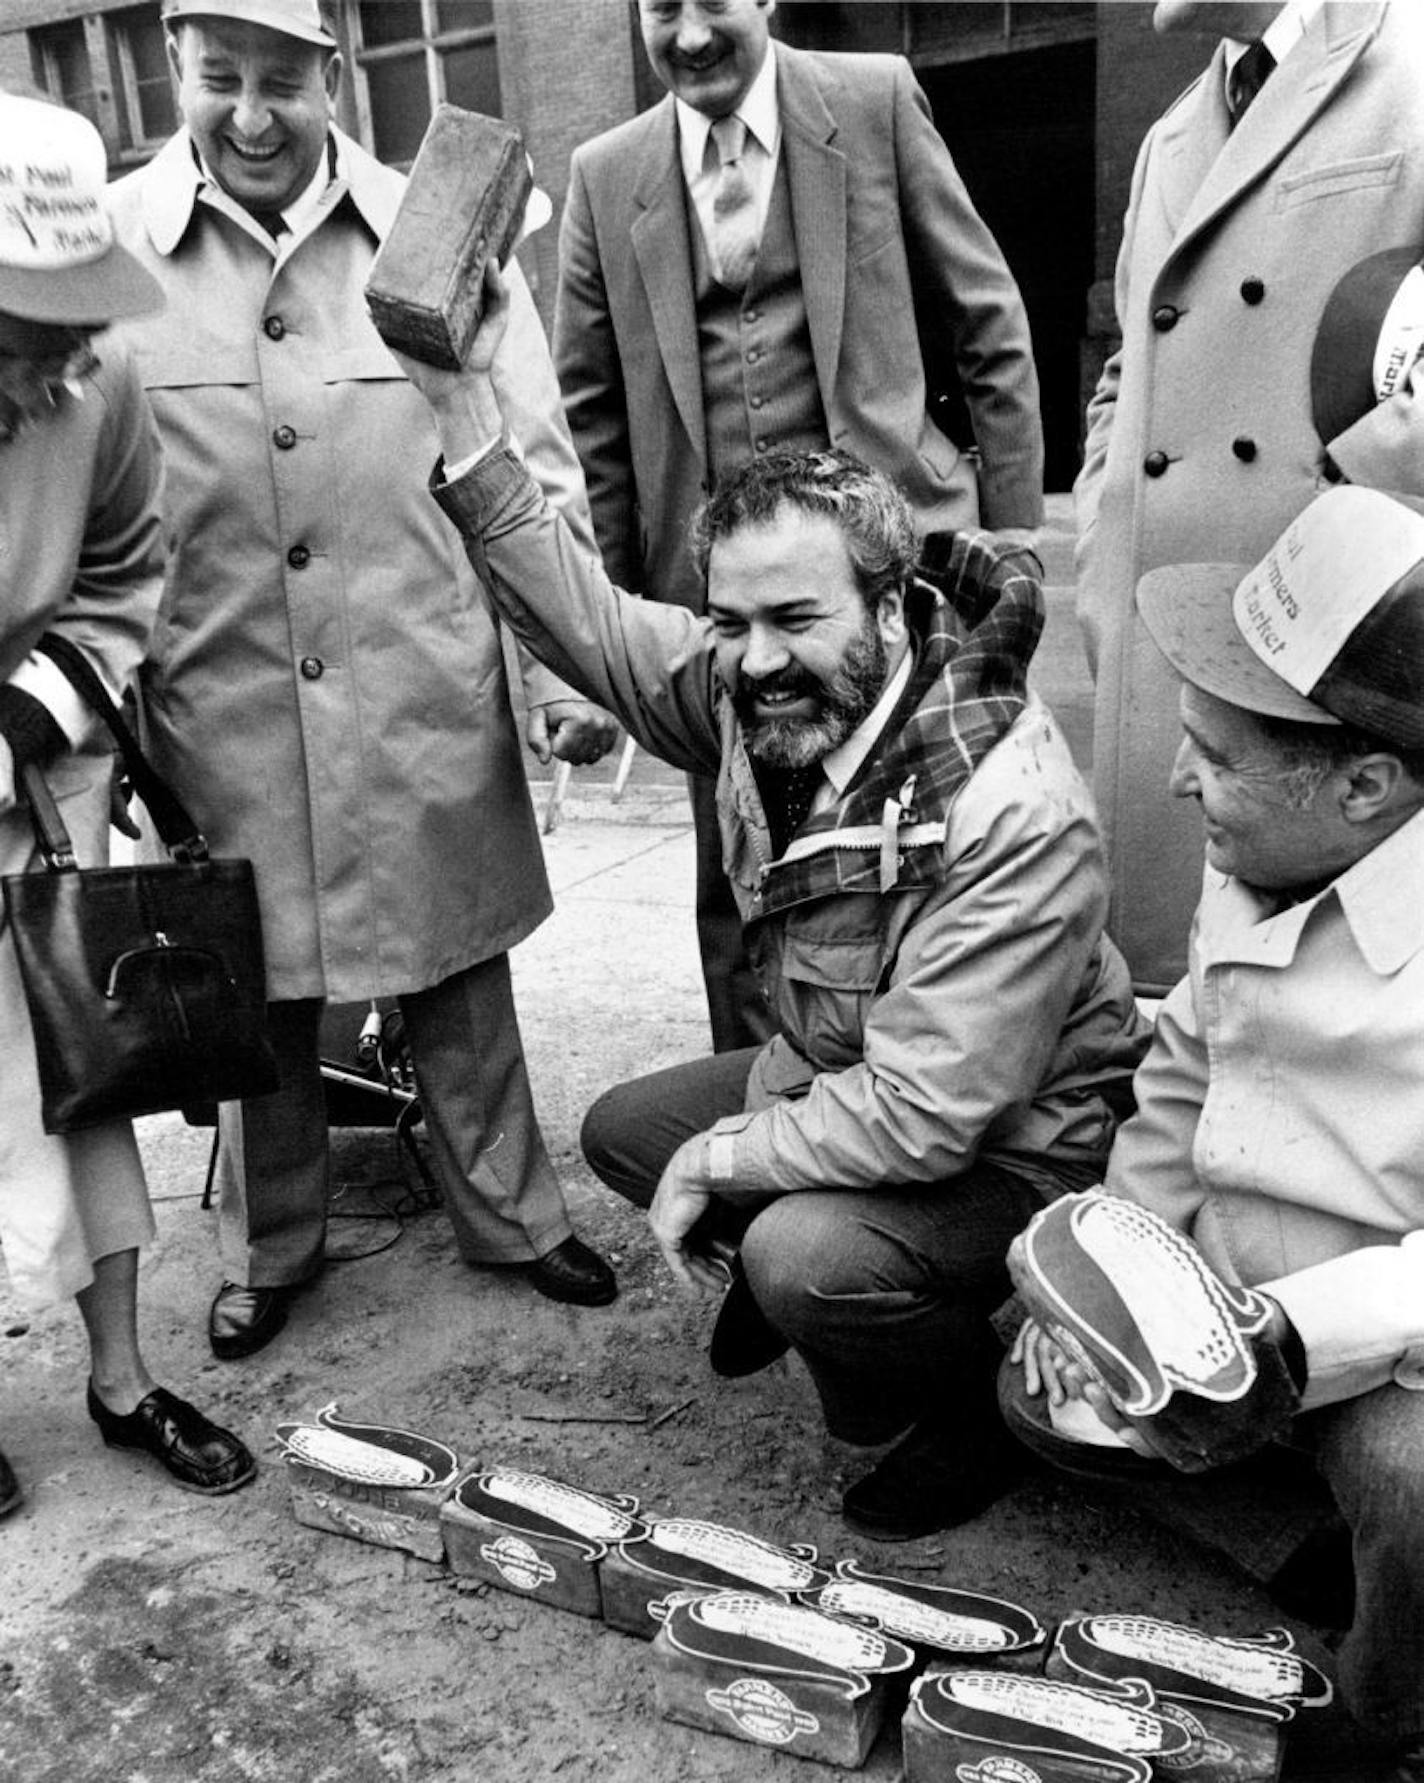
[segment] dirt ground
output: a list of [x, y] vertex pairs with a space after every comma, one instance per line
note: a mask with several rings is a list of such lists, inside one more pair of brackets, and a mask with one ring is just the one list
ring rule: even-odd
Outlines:
[[[600, 1625], [455, 1578], [436, 1565], [299, 1526], [270, 1432], [337, 1399], [347, 1416], [392, 1422], [448, 1441], [469, 1461], [517, 1463], [593, 1489], [635, 1493], [648, 1510], [702, 1516], [925, 1580], [951, 1582], [1026, 1603], [1046, 1622], [1071, 1609], [1142, 1610], [1225, 1632], [1253, 1632], [1281, 1620], [1261, 1593], [1193, 1548], [1072, 1485], [1035, 1476], [971, 1526], [894, 1549], [850, 1538], [837, 1517], [839, 1492], [865, 1463], [824, 1438], [803, 1372], [792, 1359], [745, 1383], [716, 1382], [704, 1360], [709, 1311], [671, 1291], [637, 1216], [593, 1184], [577, 1153], [578, 1117], [599, 1088], [620, 1076], [694, 1054], [704, 1045], [690, 918], [691, 849], [679, 806], [640, 824], [568, 821], [549, 842], [559, 913], [516, 957], [518, 992], [540, 1110], [582, 1234], [615, 1260], [623, 1292], [613, 1308], [582, 1311], [545, 1302], [518, 1281], [460, 1264], [442, 1213], [407, 1207], [409, 1182], [389, 1133], [340, 1133], [332, 1263], [274, 1345], [243, 1364], [215, 1363], [202, 1332], [216, 1277], [214, 1215], [199, 1206], [209, 1136], [167, 1116], [143, 1125], [161, 1232], [142, 1279], [146, 1346], [158, 1377], [246, 1435], [264, 1464], [253, 1487], [211, 1502], [176, 1492], [150, 1462], [102, 1448], [83, 1413], [84, 1344], [72, 1309], [32, 1316], [0, 1295], [1, 1440], [29, 1490], [26, 1507], [0, 1527], [0, 1778], [5, 1783], [685, 1783], [787, 1783], [833, 1773], [804, 1761], [659, 1721], [646, 1646]], [[1292, 1741], [1287, 1776], [1360, 1783], [1373, 1774], [1340, 1719], [1328, 1711]], [[899, 1776], [898, 1736], [883, 1735], [863, 1774], [879, 1783]], [[1314, 1632], [1296, 1628], [1308, 1653], [1329, 1662]]]

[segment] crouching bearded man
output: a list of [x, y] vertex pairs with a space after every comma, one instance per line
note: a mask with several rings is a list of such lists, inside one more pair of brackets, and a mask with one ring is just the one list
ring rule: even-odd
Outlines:
[[710, 1056], [613, 1088], [584, 1122], [584, 1152], [603, 1181], [643, 1207], [672, 1274], [687, 1287], [727, 1288], [711, 1343], [715, 1369], [747, 1375], [793, 1346], [807, 1364], [832, 1435], [857, 1445], [895, 1444], [844, 1496], [846, 1521], [875, 1538], [911, 1538], [976, 1515], [1012, 1478], [1013, 1450], [997, 1415], [994, 1387], [999, 1348], [987, 1318], [1007, 1293], [1003, 1248], [1038, 1208], [1099, 1174], [1142, 1041], [1124, 964], [1102, 933], [1106, 877], [1092, 806], [1052, 717], [1026, 688], [1025, 672], [1043, 620], [1035, 556], [973, 532], [932, 540], [922, 577], [909, 507], [887, 478], [840, 451], [766, 456], [723, 481], [700, 515], [695, 551], [707, 588], [707, 614], [624, 596], [576, 546], [510, 448], [488, 368], [506, 307], [498, 275], [488, 273], [485, 316], [462, 375], [407, 366], [432, 403], [444, 456], [433, 487], [505, 617], [537, 656], [616, 715], [643, 746], [683, 770], [715, 775], [725, 864], [743, 915], [751, 957], [778, 1031], [766, 1046]]

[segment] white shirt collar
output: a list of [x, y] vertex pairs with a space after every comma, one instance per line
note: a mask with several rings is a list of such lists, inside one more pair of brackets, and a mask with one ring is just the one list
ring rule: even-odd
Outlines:
[[[318, 213], [325, 208], [329, 191], [344, 179], [343, 150], [340, 140], [333, 133], [324, 146], [315, 171], [306, 188], [289, 204], [278, 212], [285, 230], [294, 237], [301, 234], [317, 220]], [[202, 195], [220, 209], [246, 213], [245, 208], [227, 195], [194, 145], [194, 150], [203, 182]]]
[[[732, 115], [742, 118], [749, 132], [769, 157], [774, 156], [779, 146], [780, 122], [776, 91], [775, 46], [769, 39], [766, 53], [759, 71]], [[678, 121], [680, 153], [685, 180], [690, 186], [703, 170], [707, 141], [713, 120], [689, 105], [679, 97], [673, 96]]]
[[[1280, 64], [1297, 41], [1303, 36], [1323, 4], [1323, 0], [1287, 0], [1260, 38], [1276, 64]], [[1248, 42], [1227, 38], [1225, 42], [1225, 65], [1228, 78], [1235, 65], [1250, 46]]]
[[822, 759], [819, 766], [838, 799], [843, 794], [871, 752], [908, 684], [913, 665], [913, 650], [907, 649], [900, 663], [889, 679], [873, 709], [851, 735]]

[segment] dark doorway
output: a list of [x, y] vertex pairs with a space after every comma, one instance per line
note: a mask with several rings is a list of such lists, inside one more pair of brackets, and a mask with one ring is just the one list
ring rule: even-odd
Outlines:
[[1081, 42], [917, 69], [939, 129], [979, 211], [995, 235], [1020, 286], [1030, 319], [1040, 380], [1046, 447], [1045, 486], [1052, 491], [1067, 490], [1078, 470], [1082, 424], [1079, 369], [1087, 293], [1093, 279], [1094, 205], [1095, 56], [1093, 42]]

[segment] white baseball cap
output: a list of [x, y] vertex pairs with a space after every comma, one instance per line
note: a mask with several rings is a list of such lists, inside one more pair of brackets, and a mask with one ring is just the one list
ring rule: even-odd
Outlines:
[[78, 114], [40, 100], [0, 92], [0, 312], [35, 322], [77, 325], [99, 324], [163, 307], [162, 288], [116, 240], [105, 198], [107, 166], [103, 142], [94, 126]]
[[204, 18], [231, 19], [262, 26], [285, 35], [328, 48], [336, 48], [336, 40], [323, 17], [317, 0], [164, 0], [163, 17], [166, 22], [175, 22], [187, 18]]
[[1148, 631], [1174, 668], [1193, 685], [1250, 712], [1320, 724], [1351, 724], [1403, 750], [1424, 749], [1424, 514], [1399, 499], [1360, 485], [1342, 485], [1318, 495], [1287, 528], [1258, 565], [1186, 564], [1149, 571], [1138, 585], [1137, 606]]

